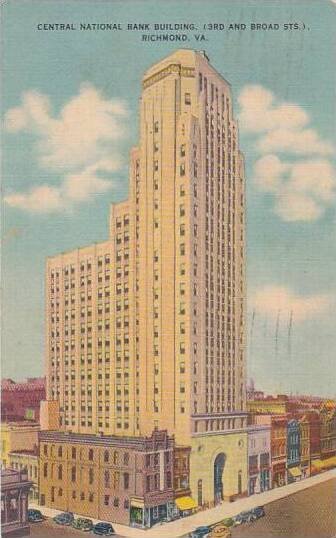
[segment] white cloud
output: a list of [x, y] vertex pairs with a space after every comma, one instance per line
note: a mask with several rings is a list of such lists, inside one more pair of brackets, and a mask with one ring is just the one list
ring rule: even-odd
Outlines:
[[238, 98], [240, 109], [239, 117], [241, 129], [247, 131], [255, 133], [260, 133], [280, 128], [293, 129], [303, 128], [309, 121], [309, 117], [305, 111], [298, 105], [289, 103], [275, 104], [275, 97], [273, 93], [261, 86], [255, 85], [245, 86]]
[[[238, 99], [240, 106], [239, 116], [241, 128], [247, 132], [256, 135], [255, 147], [258, 152], [265, 155], [257, 160], [254, 165], [254, 181], [260, 190], [274, 196], [274, 212], [283, 220], [288, 222], [301, 221], [314, 221], [320, 218], [335, 199], [336, 177], [333, 167], [326, 157], [332, 154], [334, 149], [330, 142], [321, 139], [317, 131], [309, 126], [310, 118], [303, 108], [296, 104], [279, 101], [272, 92], [258, 85], [251, 85], [244, 88], [241, 92]], [[283, 153], [294, 156], [297, 160], [299, 156], [304, 156], [307, 160], [282, 161], [278, 155]]]
[[262, 191], [274, 193], [278, 192], [281, 185], [282, 178], [285, 172], [287, 172], [290, 166], [290, 165], [286, 163], [282, 163], [280, 159], [275, 155], [271, 154], [263, 157], [256, 161], [254, 167], [254, 174], [255, 182], [259, 187]]
[[304, 296], [297, 294], [289, 288], [280, 286], [268, 285], [256, 291], [253, 298], [254, 302], [254, 306], [256, 310], [273, 318], [277, 318], [278, 314], [282, 312], [288, 314], [292, 313], [294, 321], [299, 322], [325, 314], [331, 308], [332, 300], [329, 294], [320, 294]]
[[258, 151], [262, 153], [275, 152], [284, 152], [296, 155], [305, 155], [309, 154], [328, 155], [333, 153], [333, 146], [327, 141], [321, 140], [316, 130], [307, 126], [310, 121], [310, 117], [302, 107], [296, 104], [278, 101], [272, 92], [258, 85], [245, 86], [238, 98], [240, 108], [239, 117], [241, 129], [247, 132], [260, 134], [256, 146]]
[[26, 193], [18, 193], [10, 194], [4, 197], [5, 202], [9, 205], [33, 213], [54, 213], [61, 212], [72, 207], [74, 205], [91, 199], [94, 195], [101, 194], [112, 189], [113, 183], [108, 179], [101, 177], [100, 173], [116, 172], [120, 165], [118, 160], [106, 160], [100, 161], [94, 165], [89, 166], [80, 172], [66, 175], [61, 185], [57, 187], [46, 185], [39, 186], [32, 189]]
[[257, 160], [254, 166], [254, 181], [262, 191], [272, 193], [275, 197], [274, 210], [277, 215], [287, 222], [298, 221], [314, 221], [321, 217], [325, 211], [333, 202], [336, 196], [336, 173], [330, 162], [322, 159], [314, 159], [303, 161], [283, 162], [275, 155], [267, 155]]
[[321, 140], [315, 130], [311, 129], [296, 130], [284, 129], [274, 129], [263, 136], [257, 143], [257, 147], [261, 153], [277, 151], [298, 154], [313, 154], [328, 155], [333, 153], [333, 147], [329, 142]]
[[11, 207], [13, 207], [35, 213], [50, 213], [57, 212], [63, 209], [61, 194], [58, 188], [47, 185], [43, 185], [31, 189], [25, 193], [16, 193], [10, 194], [4, 197], [5, 202]]
[[56, 118], [51, 113], [51, 104], [48, 97], [35, 91], [28, 91], [23, 94], [21, 105], [7, 111], [4, 123], [6, 130], [11, 133], [25, 131], [35, 135], [35, 153], [39, 166], [46, 170], [60, 173], [60, 184], [56, 186], [44, 185], [34, 187], [24, 193], [11, 193], [4, 197], [8, 205], [33, 212], [58, 212], [72, 204], [89, 200], [92, 195], [108, 191], [112, 187], [111, 176], [121, 167], [121, 160], [118, 154], [118, 142], [126, 136], [125, 119], [128, 110], [122, 100], [106, 99], [93, 85], [85, 84], [80, 87], [79, 94], [70, 99], [63, 107]]

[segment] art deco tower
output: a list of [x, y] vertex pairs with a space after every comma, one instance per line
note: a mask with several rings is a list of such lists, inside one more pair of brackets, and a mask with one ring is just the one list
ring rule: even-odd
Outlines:
[[233, 117], [230, 86], [211, 66], [205, 54], [187, 50], [179, 50], [147, 71], [144, 76], [141, 103], [140, 136], [139, 148], [133, 152], [132, 205], [135, 209], [136, 253], [136, 313], [137, 357], [140, 380], [140, 431], [149, 433], [154, 424], [175, 433], [178, 440], [185, 442], [195, 433], [228, 430], [243, 426], [245, 406], [245, 342], [244, 338], [245, 306], [245, 236], [244, 167], [242, 155], [239, 150], [237, 125]]

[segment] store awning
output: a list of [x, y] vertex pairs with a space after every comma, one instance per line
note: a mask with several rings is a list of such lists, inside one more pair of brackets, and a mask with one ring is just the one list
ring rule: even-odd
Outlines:
[[300, 468], [296, 467], [293, 467], [288, 469], [291, 475], [296, 478], [297, 477], [301, 476], [301, 472]]
[[312, 467], [313, 467], [317, 470], [330, 469], [328, 468], [336, 467], [336, 456], [332, 456], [332, 457], [324, 459], [325, 460], [317, 459], [312, 461], [311, 463]]
[[178, 508], [183, 511], [185, 510], [189, 510], [197, 507], [197, 503], [190, 497], [184, 496], [186, 497], [182, 497], [175, 499], [175, 502]]

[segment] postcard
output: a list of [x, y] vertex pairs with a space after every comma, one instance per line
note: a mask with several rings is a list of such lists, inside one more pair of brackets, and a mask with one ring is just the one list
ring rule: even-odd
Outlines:
[[336, 536], [335, 504], [336, 470], [335, 311], [336, 307], [335, 36], [336, 0], [97, 0], [7, 0], [2, 3], [2, 212], [1, 535], [80, 536], [82, 532], [133, 538], [241, 538], [331, 538]]

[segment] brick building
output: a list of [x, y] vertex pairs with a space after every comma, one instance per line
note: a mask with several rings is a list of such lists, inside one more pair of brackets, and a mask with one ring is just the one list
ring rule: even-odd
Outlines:
[[1, 393], [2, 397], [1, 414], [1, 421], [5, 422], [10, 421], [15, 421], [27, 419], [30, 420], [39, 421], [40, 405], [41, 400], [44, 400], [46, 396], [45, 382], [45, 378], [29, 378], [22, 382], [16, 382], [10, 379], [3, 379], [1, 383]]
[[171, 516], [175, 512], [173, 481], [174, 483], [174, 438], [168, 436], [167, 431], [154, 431], [151, 437], [126, 437], [95, 435], [45, 431], [40, 433], [40, 504], [57, 509], [81, 514], [90, 517], [134, 526], [149, 527], [160, 520]]

